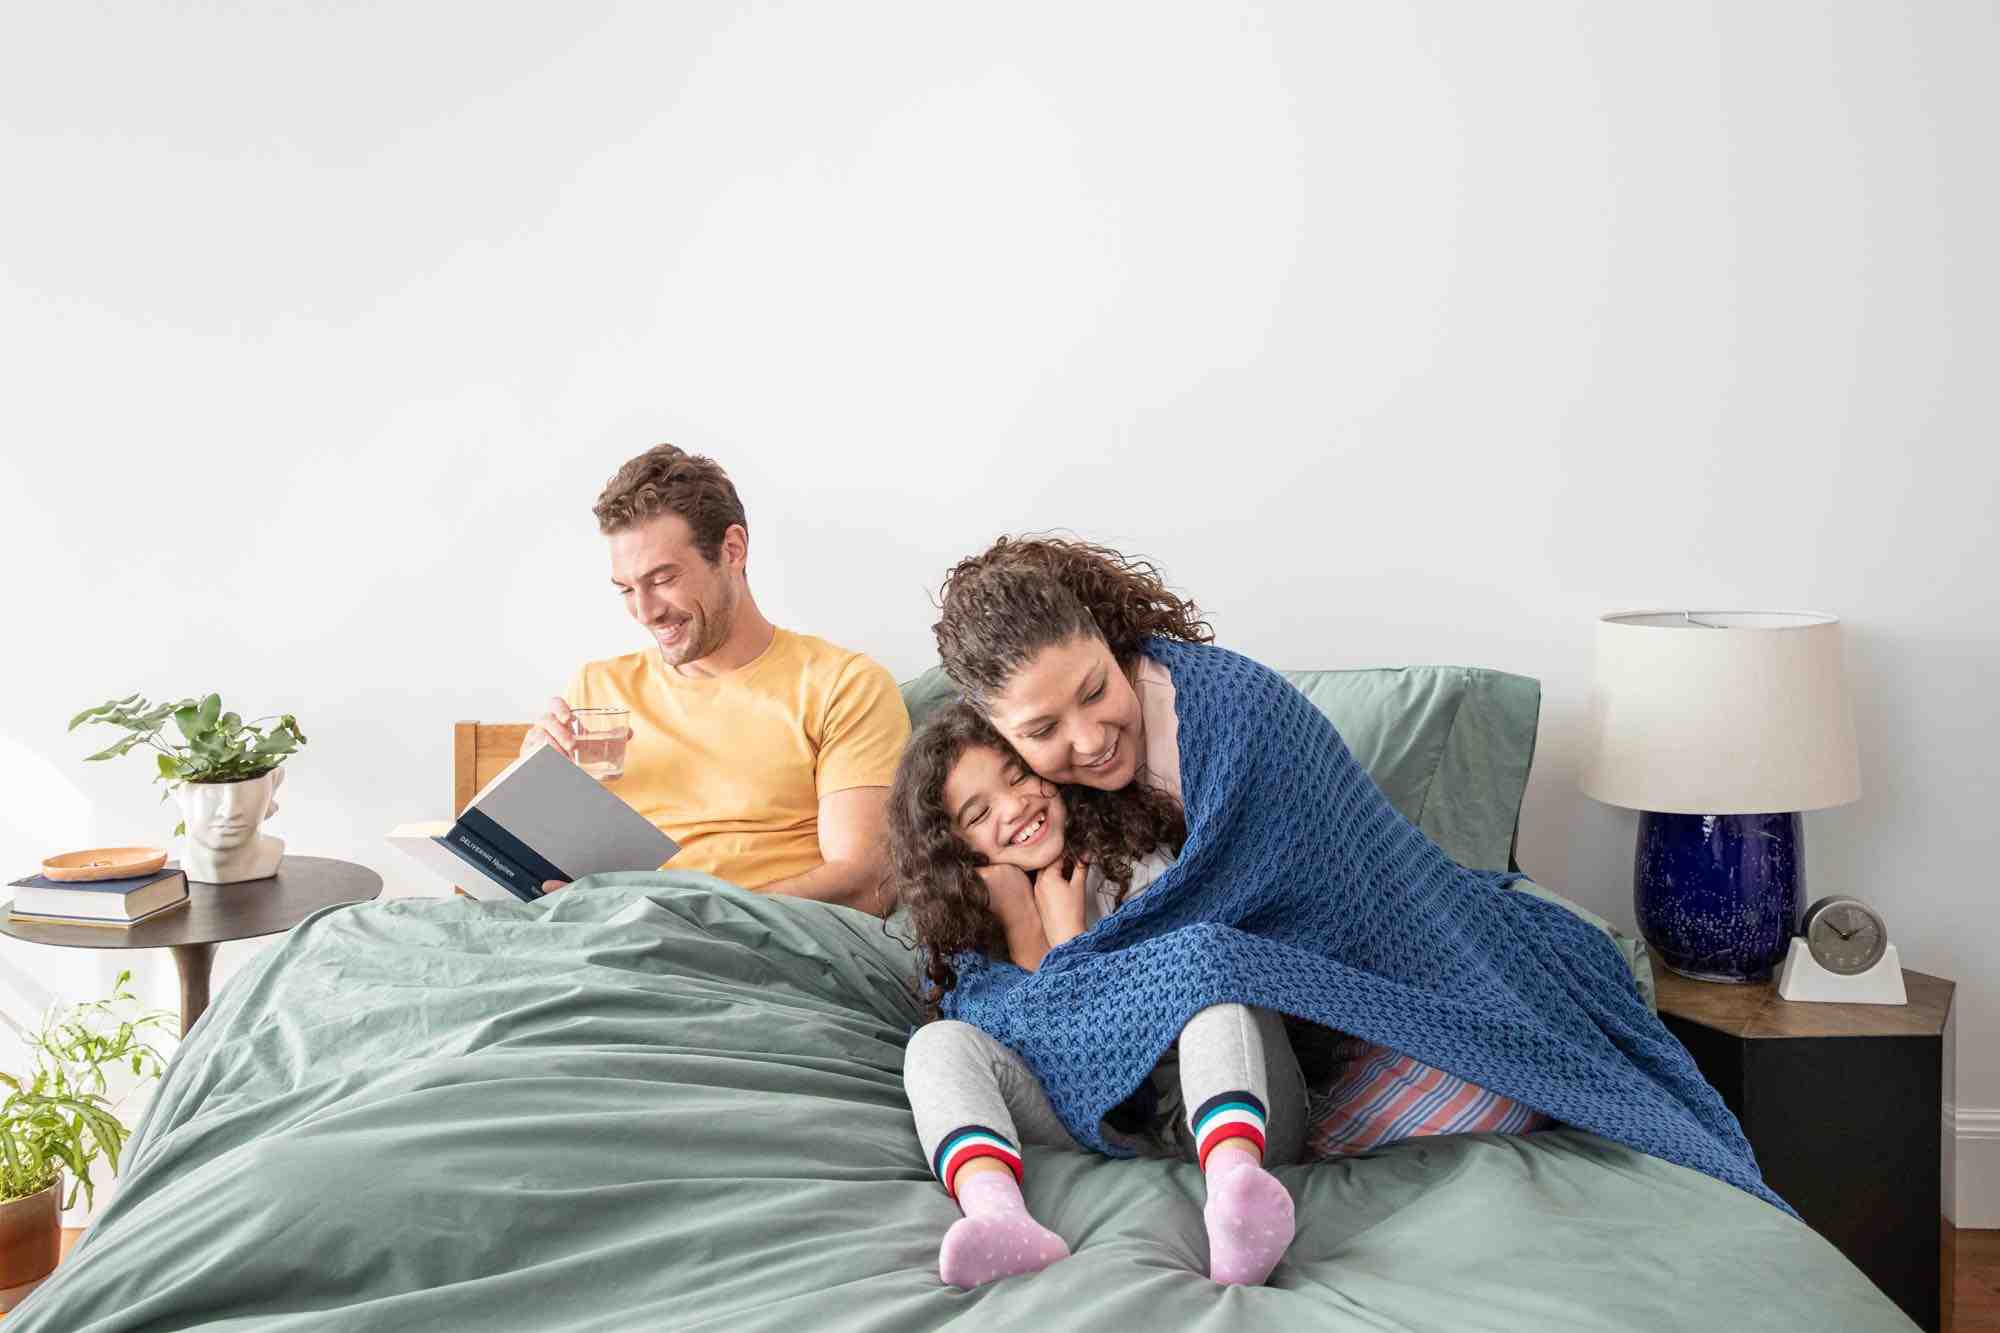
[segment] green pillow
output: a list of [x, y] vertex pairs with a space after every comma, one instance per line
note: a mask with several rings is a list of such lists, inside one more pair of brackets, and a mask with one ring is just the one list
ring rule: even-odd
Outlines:
[[[1510, 869], [1520, 809], [1534, 747], [1540, 692], [1536, 680], [1488, 670], [1455, 666], [1330, 671], [1293, 671], [1282, 673], [1334, 722], [1356, 757], [1399, 810], [1464, 866], [1482, 869]], [[900, 687], [914, 727], [958, 693], [941, 668], [933, 668]]]
[[941, 666], [936, 666], [899, 686], [913, 730], [922, 726], [931, 714], [958, 697], [960, 691]]
[[1428, 666], [1416, 668], [1283, 672], [1333, 722], [1359, 762], [1399, 810], [1458, 861], [1469, 868], [1501, 870], [1511, 868], [1519, 815], [1535, 743], [1540, 697], [1539, 683], [1529, 678], [1476, 668]]

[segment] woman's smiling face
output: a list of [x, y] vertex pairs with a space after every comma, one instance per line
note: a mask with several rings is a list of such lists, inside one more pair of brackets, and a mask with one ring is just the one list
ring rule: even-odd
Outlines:
[[994, 726], [1037, 774], [1052, 782], [1116, 791], [1130, 784], [1137, 775], [1144, 753], [1143, 720], [1138, 696], [1104, 641], [1093, 635], [1080, 635], [1043, 649], [1020, 668], [991, 700], [987, 713]]
[[1065, 810], [1055, 786], [1036, 777], [1017, 756], [983, 745], [970, 745], [958, 756], [943, 786], [943, 799], [953, 827], [988, 863], [1014, 865], [1031, 874], [1055, 863], [1063, 853], [1065, 842]]

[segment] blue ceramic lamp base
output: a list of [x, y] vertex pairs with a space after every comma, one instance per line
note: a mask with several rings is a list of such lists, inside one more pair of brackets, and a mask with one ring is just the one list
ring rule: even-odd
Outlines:
[[1746, 983], [1766, 980], [1783, 957], [1796, 924], [1804, 887], [1802, 820], [1798, 813], [1707, 815], [1641, 812], [1635, 861], [1635, 914], [1642, 937], [1667, 967], [1685, 976], [1706, 981]]

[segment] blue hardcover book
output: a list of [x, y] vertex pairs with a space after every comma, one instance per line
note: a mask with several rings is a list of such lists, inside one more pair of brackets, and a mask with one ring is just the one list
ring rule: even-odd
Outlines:
[[10, 882], [16, 894], [10, 906], [11, 914], [24, 917], [45, 917], [105, 924], [128, 924], [184, 900], [188, 896], [185, 876], [178, 866], [170, 865], [148, 875], [127, 878], [92, 881], [56, 881], [39, 874]]
[[134, 918], [108, 918], [25, 912], [14, 910], [10, 903], [7, 914], [10, 920], [32, 924], [96, 927], [118, 929], [125, 929], [151, 919], [173, 913], [188, 905], [189, 898], [184, 894]]

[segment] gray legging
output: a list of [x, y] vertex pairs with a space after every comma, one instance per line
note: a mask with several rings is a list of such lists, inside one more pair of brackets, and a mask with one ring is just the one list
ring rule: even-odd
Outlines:
[[[1201, 1010], [1183, 1028], [1178, 1045], [1180, 1109], [1172, 1115], [1166, 1136], [1105, 1132], [1106, 1139], [1145, 1155], [1195, 1160], [1195, 1145], [1188, 1117], [1225, 1092], [1250, 1092], [1267, 1107], [1265, 1164], [1290, 1164], [1301, 1157], [1306, 1115], [1306, 1088], [1280, 1016], [1269, 1011], [1228, 1003]], [[1083, 1150], [1063, 1126], [1035, 1075], [1015, 1053], [973, 1025], [945, 1019], [921, 1027], [906, 1048], [904, 1082], [927, 1161], [938, 1171], [937, 1151], [947, 1137], [974, 1125], [993, 1130], [1016, 1146], [1026, 1143]]]

